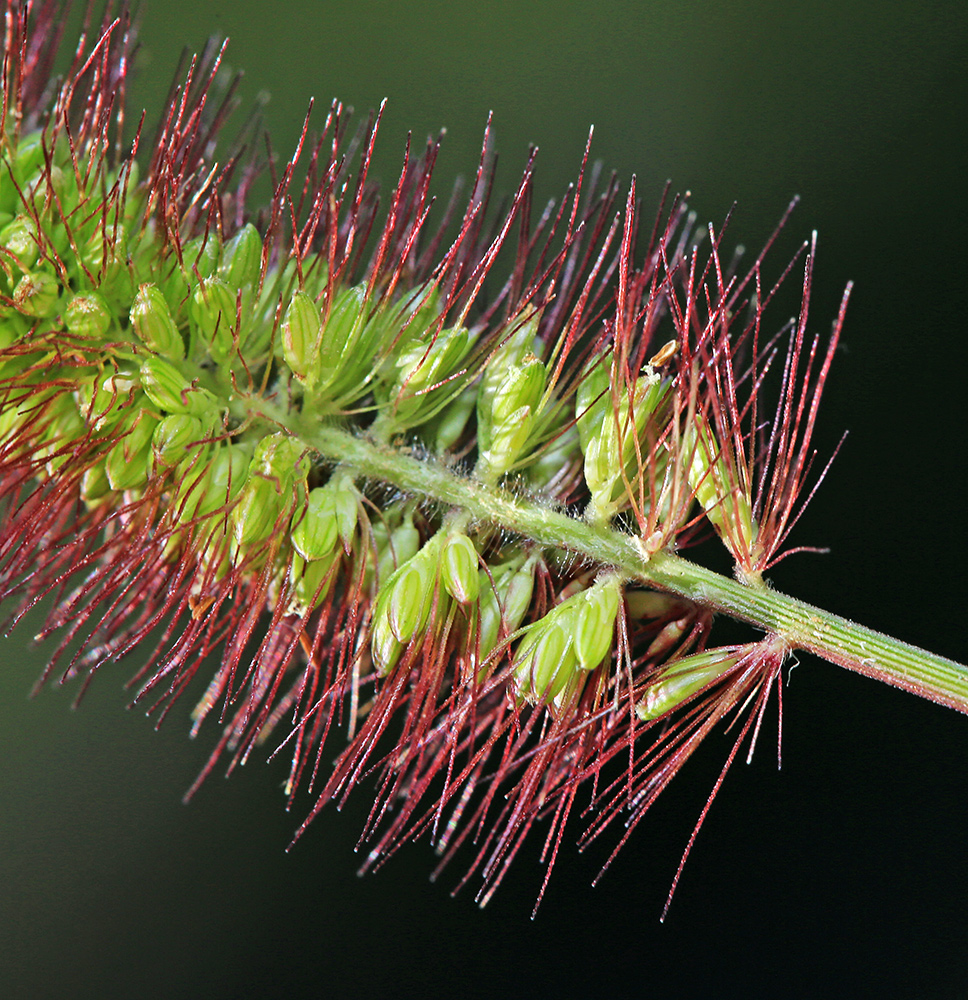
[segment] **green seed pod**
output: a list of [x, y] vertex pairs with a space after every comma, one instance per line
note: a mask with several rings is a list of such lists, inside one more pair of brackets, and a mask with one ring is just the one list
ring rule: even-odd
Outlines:
[[167, 416], [160, 420], [154, 432], [151, 445], [153, 462], [168, 467], [175, 467], [198, 454], [199, 449], [205, 447], [200, 443], [206, 436], [206, 432], [201, 421], [197, 417], [180, 413]]
[[303, 456], [303, 450], [297, 440], [285, 433], [279, 432], [265, 436], [259, 440], [254, 449], [250, 463], [250, 472], [254, 474], [260, 473], [269, 478], [283, 480], [293, 476]]
[[263, 245], [261, 236], [255, 226], [249, 222], [225, 244], [222, 261], [218, 269], [221, 277], [230, 287], [239, 290], [257, 286], [261, 272]]
[[140, 377], [143, 390], [153, 404], [162, 410], [171, 413], [189, 413], [189, 398], [192, 388], [179, 369], [161, 357], [152, 355], [145, 358], [141, 363]]
[[577, 669], [572, 637], [565, 628], [562, 616], [554, 613], [559, 609], [555, 609], [534, 625], [514, 655], [513, 673], [517, 695], [532, 704], [551, 703], [563, 691]]
[[618, 442], [609, 426], [604, 420], [598, 434], [591, 436], [587, 446], [584, 450], [584, 477], [594, 500], [601, 497], [601, 506], [607, 505], [611, 498], [613, 485], [616, 479]]
[[483, 662], [497, 646], [502, 635], [509, 636], [519, 628], [530, 606], [533, 590], [534, 570], [538, 558], [532, 555], [526, 561], [521, 556], [491, 568], [490, 577], [483, 568], [479, 573], [479, 608], [476, 644], [479, 662]]
[[331, 489], [335, 497], [334, 511], [338, 535], [344, 551], [348, 556], [351, 552], [353, 543], [356, 536], [360, 503], [360, 495], [350, 476], [338, 471], [327, 484], [327, 488]]
[[688, 478], [707, 517], [730, 550], [735, 553], [750, 552], [756, 539], [758, 527], [753, 517], [748, 484], [742, 469], [735, 465], [731, 468], [725, 457], [705, 416], [697, 412], [694, 423], [685, 436], [685, 453], [690, 456]]
[[59, 284], [56, 278], [45, 271], [26, 272], [14, 287], [13, 300], [15, 308], [24, 315], [37, 319], [49, 317], [55, 312], [59, 293]]
[[282, 326], [282, 343], [284, 358], [297, 379], [311, 390], [318, 382], [322, 368], [320, 353], [322, 330], [320, 309], [308, 294], [301, 290], [295, 292], [286, 311]]
[[294, 554], [289, 574], [293, 587], [293, 596], [290, 600], [288, 613], [304, 616], [310, 613], [324, 601], [331, 589], [336, 577], [336, 565], [339, 554], [333, 553], [327, 558], [306, 562], [298, 554]]
[[642, 721], [649, 721], [665, 715], [689, 699], [702, 689], [730, 671], [740, 659], [733, 648], [720, 648], [697, 653], [671, 663], [659, 673], [655, 680], [647, 689], [643, 698], [636, 706], [636, 713]]
[[15, 257], [18, 265], [22, 271], [27, 272], [37, 261], [39, 254], [36, 225], [30, 217], [23, 215], [19, 215], [0, 230], [0, 244], [11, 254]]
[[7, 408], [0, 412], [0, 446], [6, 445], [9, 440], [20, 430], [23, 417], [22, 405], [14, 405]]
[[88, 381], [79, 383], [75, 392], [79, 412], [89, 427], [99, 433], [103, 432], [117, 421], [141, 397], [137, 390], [138, 383], [127, 375], [96, 375]]
[[314, 489], [310, 492], [304, 510], [293, 518], [294, 527], [291, 532], [291, 542], [296, 552], [307, 562], [326, 558], [332, 555], [337, 545], [339, 530], [336, 512], [337, 496], [334, 490], [327, 486]]
[[127, 233], [124, 226], [119, 223], [108, 222], [106, 230], [100, 225], [88, 242], [82, 247], [80, 253], [81, 261], [88, 272], [95, 277], [99, 292], [110, 302], [127, 308], [132, 292], [132, 280], [127, 268]]
[[440, 568], [441, 580], [446, 590], [458, 603], [468, 604], [476, 600], [479, 592], [478, 559], [477, 550], [468, 536], [461, 532], [450, 532], [445, 539], [441, 554]]
[[21, 394], [18, 398], [4, 401], [7, 405], [0, 407], [0, 440], [5, 440], [9, 434], [19, 432], [25, 420], [35, 419], [42, 413], [46, 414], [53, 407], [57, 407], [57, 390], [49, 386], [45, 387], [33, 385], [27, 394]]
[[394, 633], [401, 642], [406, 642], [414, 635], [426, 628], [436, 594], [438, 605], [438, 616], [442, 616], [446, 600], [437, 585], [441, 556], [442, 536], [438, 534], [428, 540], [412, 558], [395, 572], [396, 582], [391, 576], [388, 612]]
[[112, 321], [112, 314], [103, 297], [96, 292], [75, 295], [64, 312], [64, 322], [69, 331], [78, 336], [92, 338], [102, 338], [109, 331]]
[[189, 301], [189, 316], [197, 344], [205, 348], [217, 363], [225, 363], [234, 353], [237, 319], [237, 292], [219, 278], [209, 278], [196, 287]]
[[575, 606], [574, 648], [579, 667], [584, 670], [591, 670], [597, 667], [609, 652], [612, 646], [621, 588], [618, 576], [608, 576], [578, 596]]
[[177, 326], [180, 318], [187, 327], [187, 314], [184, 308], [192, 291], [197, 284], [197, 280], [193, 274], [177, 264], [176, 260], [172, 258], [167, 261], [159, 273], [152, 274], [167, 303], [171, 303], [175, 310], [172, 314]]
[[16, 145], [16, 154], [14, 160], [14, 173], [21, 182], [41, 168], [45, 160], [45, 148], [41, 131], [35, 131], [20, 138]]
[[483, 662], [497, 646], [503, 621], [502, 608], [502, 596], [507, 587], [508, 580], [513, 576], [514, 570], [510, 563], [491, 568], [490, 575], [482, 568], [479, 572], [479, 600], [475, 642], [478, 663]]
[[512, 669], [518, 696], [532, 703], [559, 703], [580, 690], [584, 675], [598, 666], [611, 648], [621, 587], [619, 577], [610, 575], [551, 609], [542, 619], [528, 627], [526, 635], [515, 652]]
[[244, 485], [248, 458], [244, 450], [236, 445], [222, 445], [213, 459], [207, 471], [204, 493], [200, 497], [197, 512], [198, 516], [204, 516], [231, 502], [237, 497]]
[[371, 656], [378, 676], [386, 676], [396, 664], [405, 647], [399, 642], [391, 629], [388, 616], [384, 613], [375, 615], [370, 635], [370, 646]]
[[[392, 408], [392, 421], [398, 429], [416, 425], [433, 416], [441, 401], [441, 396], [432, 391], [431, 387], [444, 380], [453, 373], [466, 353], [468, 345], [468, 332], [462, 328], [451, 328], [440, 331], [434, 344], [418, 343], [406, 348], [396, 361], [397, 378], [388, 398]], [[444, 397], [447, 388], [442, 386]]]
[[[625, 392], [615, 408], [607, 391], [604, 398], [605, 406], [596, 430], [593, 423], [584, 423], [586, 432], [582, 432], [583, 421], [579, 419], [579, 437], [585, 437], [584, 456], [584, 476], [591, 495], [589, 510], [594, 521], [607, 521], [623, 505], [625, 494], [625, 478], [634, 481], [638, 471], [639, 453], [635, 447], [638, 440], [641, 453], [648, 453], [650, 448], [642, 446], [641, 437], [649, 422], [669, 397], [672, 384], [647, 367], [640, 375], [631, 391], [632, 398]], [[593, 404], [591, 414], [598, 413], [599, 407]]]
[[[476, 475], [484, 481], [495, 482], [511, 468], [524, 448], [531, 431], [545, 387], [546, 371], [542, 362], [532, 353], [524, 353], [519, 360], [512, 361], [503, 371], [492, 361], [485, 372], [478, 398], [478, 437], [479, 459]], [[504, 362], [507, 351], [499, 359]]]
[[297, 476], [297, 466], [302, 452], [289, 436], [280, 433], [271, 435], [259, 442], [250, 461], [246, 479], [237, 504], [232, 512], [233, 536], [239, 548], [259, 543], [269, 538], [278, 525], [292, 496], [292, 489]]
[[77, 180], [72, 170], [65, 171], [56, 163], [41, 162], [37, 167], [26, 179], [23, 185], [25, 199], [20, 199], [21, 203], [32, 204], [40, 209], [41, 213], [48, 218], [53, 215], [69, 216], [77, 206], [79, 198]]
[[415, 557], [395, 572], [388, 584], [386, 611], [391, 630], [398, 641], [406, 645], [414, 634], [425, 625], [430, 613], [435, 576], [425, 560]]
[[505, 627], [509, 634], [519, 628], [531, 604], [534, 581], [534, 573], [538, 560], [538, 556], [532, 555], [524, 563], [514, 574], [510, 581], [508, 588], [503, 600], [503, 616]]
[[437, 288], [428, 289], [424, 284], [414, 289], [392, 304], [382, 303], [368, 315], [361, 341], [372, 346], [374, 353], [389, 360], [389, 364], [381, 375], [381, 380], [389, 382], [393, 379], [393, 366], [397, 357], [416, 344], [426, 344], [430, 341], [440, 315], [440, 296]]
[[184, 359], [184, 343], [171, 314], [167, 301], [160, 288], [150, 283], [144, 283], [139, 286], [129, 313], [129, 319], [139, 339], [151, 350], [166, 357], [178, 360]]
[[192, 276], [190, 283], [194, 284], [196, 275], [204, 281], [212, 277], [218, 269], [222, 253], [221, 242], [216, 233], [208, 233], [204, 236], [195, 238], [182, 245], [182, 262], [185, 273]]
[[536, 344], [536, 336], [538, 321], [536, 317], [529, 320], [510, 336], [505, 343], [501, 344], [488, 359], [480, 384], [479, 393], [479, 413], [486, 415], [484, 420], [489, 420], [495, 396], [502, 385], [509, 370], [520, 365], [528, 354], [533, 355]]
[[346, 289], [336, 294], [322, 333], [318, 349], [321, 383], [328, 384], [339, 374], [346, 372], [346, 377], [355, 381], [359, 372], [368, 373], [371, 363], [372, 353], [367, 350], [358, 350], [364, 325], [363, 314], [366, 289], [363, 284]]
[[105, 228], [100, 225], [81, 250], [81, 259], [90, 271], [96, 275], [100, 272], [126, 260], [127, 252], [127, 233], [124, 225], [108, 222], [105, 236]]
[[491, 408], [491, 418], [497, 424], [509, 418], [522, 407], [529, 407], [532, 411], [536, 411], [545, 388], [546, 378], [546, 370], [544, 365], [534, 354], [528, 354], [521, 362], [508, 369], [492, 399]]
[[221, 444], [216, 447], [206, 466], [198, 462], [178, 485], [178, 490], [172, 502], [172, 508], [178, 522], [183, 524], [196, 518], [203, 518], [232, 503], [239, 493], [246, 480], [249, 456], [239, 445]]
[[488, 446], [481, 451], [475, 473], [478, 478], [486, 482], [494, 483], [511, 468], [523, 449], [531, 432], [534, 421], [533, 413], [529, 406], [524, 406], [511, 414], [501, 423], [491, 427]]
[[80, 494], [82, 501], [90, 507], [94, 507], [111, 492], [111, 487], [106, 474], [104, 459], [96, 464], [86, 469], [81, 479]]
[[327, 389], [327, 398], [338, 399], [344, 392], [356, 397], [373, 376], [372, 324], [364, 324], [365, 285], [359, 285], [337, 292], [325, 321], [315, 298], [305, 290], [295, 293], [287, 311], [288, 329], [284, 322], [282, 334], [283, 355], [299, 381], [310, 391], [320, 395]]
[[433, 537], [413, 556], [397, 568], [381, 587], [375, 603], [373, 618], [371, 652], [379, 672], [384, 673], [395, 663], [403, 647], [426, 629], [436, 596], [439, 618], [442, 614], [446, 599], [437, 584], [442, 535], [438, 534]]
[[135, 420], [128, 434], [114, 445], [108, 453], [105, 460], [105, 472], [112, 489], [122, 491], [142, 486], [148, 481], [151, 441], [157, 425], [157, 420], [142, 410]]

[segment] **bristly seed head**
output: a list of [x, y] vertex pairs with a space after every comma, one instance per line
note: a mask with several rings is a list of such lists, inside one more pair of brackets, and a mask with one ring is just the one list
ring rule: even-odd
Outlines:
[[[643, 560], [716, 531], [751, 587], [782, 555], [810, 469], [814, 416], [843, 320], [842, 309], [825, 352], [805, 335], [814, 245], [806, 253], [803, 306], [783, 362], [779, 407], [763, 420], [764, 380], [777, 349], [760, 325], [777, 287], [764, 284], [762, 254], [744, 274], [720, 257], [721, 232], [703, 236], [678, 198], [659, 213], [646, 246], [636, 244], [642, 218], [633, 182], [623, 207], [614, 177], [601, 188], [581, 171], [564, 198], [533, 219], [532, 155], [502, 219], [487, 216], [492, 183], [487, 139], [467, 204], [432, 224], [431, 178], [440, 143], [406, 153], [398, 182], [382, 205], [367, 178], [380, 114], [348, 143], [343, 106], [334, 101], [315, 139], [307, 123], [262, 212], [246, 204], [258, 165], [242, 142], [220, 162], [213, 152], [229, 103], [215, 107], [221, 49], [207, 49], [172, 93], [153, 140], [125, 129], [123, 98], [133, 41], [126, 6], [80, 49], [64, 82], [51, 89], [60, 3], [6, 3], [0, 147], [0, 597], [19, 600], [15, 618], [53, 594], [43, 637], [64, 630], [44, 678], [80, 639], [60, 679], [85, 676], [164, 633], [133, 679], [136, 700], [161, 719], [220, 654], [192, 712], [195, 730], [214, 713], [223, 731], [205, 774], [224, 758], [232, 768], [277, 730], [292, 758], [288, 795], [304, 784], [318, 796], [308, 819], [377, 770], [381, 778], [365, 836], [373, 844], [366, 867], [381, 863], [404, 842], [427, 832], [445, 861], [468, 840], [485, 903], [536, 820], [550, 819], [544, 853], [550, 868], [579, 789], [588, 787], [596, 808], [586, 841], [618, 817], [633, 827], [709, 729], [735, 709], [758, 723], [784, 655], [780, 640], [707, 650], [711, 609], [658, 592], [567, 541], [542, 535], [542, 511], [565, 511], [588, 537], [637, 541]], [[321, 767], [329, 730], [345, 723], [350, 737], [328, 775]], [[362, 468], [347, 451], [359, 443], [408, 480]], [[448, 470], [450, 492], [418, 487], [421, 467]], [[598, 780], [613, 759], [622, 775]]]

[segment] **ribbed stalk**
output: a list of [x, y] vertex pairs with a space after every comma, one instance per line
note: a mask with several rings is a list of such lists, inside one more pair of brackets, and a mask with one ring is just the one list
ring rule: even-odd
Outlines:
[[690, 599], [776, 635], [793, 647], [968, 714], [968, 668], [770, 589], [736, 582], [670, 553], [660, 552], [647, 558], [634, 538], [627, 533], [588, 523], [540, 503], [460, 475], [427, 458], [417, 459], [392, 447], [380, 445], [336, 427], [281, 410], [260, 397], [246, 399], [246, 407], [292, 432], [327, 461], [338, 463], [364, 478], [384, 481], [402, 490], [464, 511], [471, 519], [506, 528], [543, 546], [571, 551], [616, 569], [628, 578]]
[[869, 677], [877, 679], [968, 714], [968, 667], [914, 646], [773, 590], [748, 586], [722, 576], [674, 555], [659, 553], [652, 558], [639, 577], [657, 587], [692, 599], [784, 638], [792, 648], [804, 650]]

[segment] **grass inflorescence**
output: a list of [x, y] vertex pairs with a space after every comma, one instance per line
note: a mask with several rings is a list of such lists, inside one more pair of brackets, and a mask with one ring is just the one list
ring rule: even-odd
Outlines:
[[[221, 48], [211, 46], [172, 90], [155, 130], [123, 113], [133, 37], [125, 8], [83, 37], [64, 81], [53, 83], [60, 3], [6, 4], [0, 183], [0, 599], [17, 601], [14, 619], [44, 600], [49, 611], [40, 638], [61, 635], [44, 678], [89, 680], [104, 665], [139, 649], [148, 651], [132, 681], [133, 699], [161, 720], [184, 692], [194, 690], [193, 732], [213, 720], [221, 733], [203, 777], [222, 760], [232, 769], [268, 740], [292, 761], [286, 793], [313, 792], [309, 819], [368, 779], [377, 792], [364, 835], [369, 869], [414, 837], [427, 834], [445, 862], [464, 845], [484, 903], [535, 824], [543, 820], [548, 873], [580, 793], [588, 843], [618, 821], [623, 841], [711, 728], [740, 717], [729, 762], [756, 735], [788, 654], [799, 647], [965, 710], [968, 688], [963, 669], [773, 593], [762, 575], [791, 551], [788, 537], [823, 472], [811, 445], [819, 399], [839, 340], [848, 294], [826, 337], [807, 332], [815, 238], [768, 283], [763, 266], [772, 241], [750, 264], [723, 249], [723, 229], [702, 228], [678, 197], [644, 216], [635, 193], [582, 163], [574, 186], [540, 212], [533, 205], [533, 155], [502, 212], [494, 213], [488, 136], [468, 195], [438, 209], [430, 187], [439, 141], [406, 152], [396, 185], [382, 198], [367, 177], [380, 114], [353, 133], [338, 101], [284, 164], [269, 163], [273, 197], [264, 209], [248, 203], [260, 162], [242, 139], [220, 160], [216, 138], [232, 103], [218, 88]], [[718, 536], [734, 565], [728, 581], [681, 559], [682, 549]], [[765, 632], [744, 645], [712, 646], [712, 614], [727, 611]], [[784, 325], [768, 318], [779, 286], [802, 278], [800, 314]]]

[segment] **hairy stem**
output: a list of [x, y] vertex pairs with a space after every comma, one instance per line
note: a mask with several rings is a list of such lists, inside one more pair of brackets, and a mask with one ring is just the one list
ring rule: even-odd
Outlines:
[[778, 636], [791, 646], [968, 714], [968, 668], [765, 587], [750, 586], [722, 576], [671, 553], [660, 552], [647, 556], [632, 535], [600, 525], [590, 524], [532, 500], [462, 476], [432, 460], [415, 458], [399, 449], [375, 443], [333, 425], [320, 423], [285, 411], [261, 397], [249, 397], [245, 402], [249, 410], [290, 431], [326, 460], [343, 465], [363, 477], [378, 480], [464, 512], [472, 519], [502, 527], [549, 548], [569, 550], [600, 564], [614, 567], [627, 579], [680, 595]]

